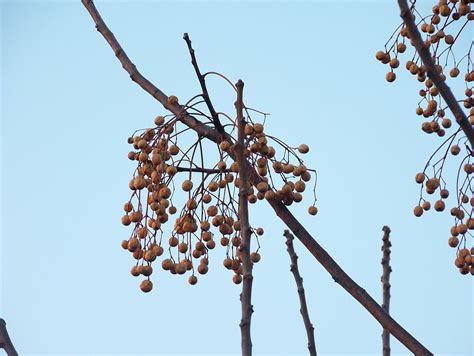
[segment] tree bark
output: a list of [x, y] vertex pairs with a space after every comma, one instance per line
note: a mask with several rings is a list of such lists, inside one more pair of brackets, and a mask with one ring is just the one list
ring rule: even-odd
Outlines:
[[[390, 298], [390, 287], [391, 289], [390, 280], [390, 274], [392, 271], [390, 264], [391, 245], [390, 238], [390, 234], [391, 230], [388, 226], [384, 226], [383, 229], [384, 234], [383, 237], [383, 245], [382, 247], [383, 255], [381, 263], [383, 268], [383, 273], [381, 279], [383, 291], [383, 302], [382, 307], [388, 315], [389, 314]], [[383, 356], [390, 356], [391, 352], [390, 343], [390, 334], [388, 330], [384, 329], [382, 335], [382, 346]]]
[[300, 312], [302, 316], [304, 323], [306, 331], [308, 342], [308, 349], [311, 356], [317, 356], [316, 348], [315, 346], [314, 329], [313, 325], [310, 320], [303, 284], [303, 279], [300, 274], [297, 261], [298, 257], [294, 249], [293, 243], [294, 237], [288, 230], [284, 230], [284, 235], [286, 238], [287, 251], [290, 257], [291, 263], [290, 270], [293, 274], [297, 287], [300, 303]]
[[[380, 306], [371, 296], [348, 276], [332, 258], [314, 239], [292, 214], [281, 201], [272, 200], [268, 201], [276, 214], [290, 229], [293, 233], [305, 246], [323, 267], [330, 273], [334, 280], [338, 283], [362, 305], [378, 322], [411, 351], [416, 355], [432, 355], [432, 353], [410, 334], [389, 315]], [[97, 30], [101, 33], [112, 49], [125, 70], [129, 73], [130, 78], [156, 99], [168, 110], [180, 118], [181, 122], [194, 130], [199, 134], [217, 143], [225, 139], [232, 143], [230, 135], [226, 134], [222, 135], [216, 130], [206, 125], [187, 113], [185, 109], [179, 104], [170, 105], [165, 94], [139, 73], [135, 66], [130, 60], [112, 33], [104, 23], [92, 0], [81, 0], [83, 4], [90, 14], [96, 25]], [[261, 180], [256, 171], [252, 170], [250, 174], [250, 179], [253, 185], [258, 184]]]

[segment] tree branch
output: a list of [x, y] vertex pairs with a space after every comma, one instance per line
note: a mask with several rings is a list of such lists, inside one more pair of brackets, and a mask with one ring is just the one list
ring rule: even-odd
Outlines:
[[236, 149], [235, 151], [238, 165], [239, 177], [239, 218], [241, 230], [241, 243], [239, 247], [243, 270], [243, 279], [242, 292], [240, 297], [242, 308], [242, 317], [240, 325], [241, 331], [241, 347], [243, 356], [252, 356], [252, 350], [251, 333], [250, 331], [253, 308], [251, 302], [253, 275], [252, 277], [252, 263], [250, 256], [251, 233], [248, 212], [248, 190], [249, 186], [248, 163], [244, 155], [245, 143], [245, 134], [244, 129], [246, 124], [243, 115], [243, 91], [244, 83], [240, 80], [236, 83], [237, 93], [237, 100], [235, 104], [237, 112], [238, 137]]
[[177, 166], [176, 168], [177, 172], [189, 172], [206, 173], [211, 174], [224, 173], [228, 173], [232, 171], [229, 169], [221, 170], [217, 169], [213, 169], [196, 167], [181, 167]]
[[184, 33], [183, 37], [187, 44], [191, 58], [191, 61], [194, 68], [200, 84], [201, 86], [203, 97], [205, 101], [211, 115], [213, 123], [219, 133], [224, 134], [224, 129], [220, 121], [211, 101], [207, 88], [205, 81], [205, 79], [202, 75], [198, 66], [196, 58], [194, 49], [192, 48], [192, 44], [190, 39], [188, 33]]
[[288, 230], [284, 230], [284, 235], [286, 238], [287, 251], [290, 257], [291, 263], [290, 267], [290, 271], [293, 273], [296, 284], [300, 302], [300, 312], [302, 316], [304, 323], [307, 335], [308, 341], [308, 349], [311, 356], [317, 356], [315, 344], [314, 332], [314, 328], [310, 320], [309, 314], [306, 301], [305, 293], [303, 285], [303, 279], [300, 274], [297, 262], [298, 257], [294, 249], [293, 243], [294, 237]]
[[406, 27], [409, 37], [415, 47], [427, 70], [427, 76], [431, 79], [453, 114], [457, 122], [470, 142], [471, 149], [474, 149], [474, 131], [466, 115], [462, 109], [448, 85], [442, 79], [436, 68], [428, 47], [426, 47], [424, 42], [412, 16], [410, 9], [406, 0], [397, 0], [401, 11], [400, 15]]
[[[384, 234], [383, 237], [383, 245], [382, 247], [383, 255], [381, 263], [383, 268], [383, 273], [381, 279], [382, 284], [383, 288], [383, 302], [382, 307], [388, 315], [389, 314], [390, 298], [390, 274], [392, 271], [390, 264], [391, 245], [390, 238], [390, 234], [391, 230], [388, 226], [384, 226], [383, 229]], [[383, 350], [383, 356], [390, 356], [391, 351], [390, 344], [390, 334], [388, 330], [384, 329], [382, 334]]]
[[[281, 201], [272, 200], [268, 201], [276, 214], [290, 229], [293, 233], [305, 246], [325, 269], [330, 273], [334, 280], [338, 283], [360, 303], [378, 322], [411, 351], [417, 355], [433, 355], [427, 349], [392, 318], [381, 307], [372, 297], [346, 274], [332, 258], [313, 238]], [[104, 37], [114, 51], [125, 70], [130, 73], [133, 68], [131, 79], [138, 84], [155, 98], [167, 109], [175, 115], [179, 117], [184, 124], [193, 129], [199, 134], [219, 144], [223, 139], [232, 140], [229, 134], [222, 136], [218, 131], [204, 124], [187, 113], [179, 104], [171, 105], [167, 104], [167, 96], [140, 74], [123, 50], [100, 16], [92, 0], [81, 0], [93, 19], [99, 31]], [[250, 179], [252, 184], [257, 185], [261, 180], [256, 170], [250, 170]], [[234, 159], [234, 155], [229, 155]]]
[[4, 349], [8, 356], [18, 356], [18, 354], [15, 349], [12, 343], [7, 330], [6, 327], [6, 323], [4, 319], [0, 318], [0, 348]]

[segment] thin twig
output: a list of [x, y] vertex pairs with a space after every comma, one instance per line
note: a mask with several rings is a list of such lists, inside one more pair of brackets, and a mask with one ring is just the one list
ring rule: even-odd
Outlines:
[[[391, 317], [381, 307], [367, 292], [351, 279], [347, 274], [307, 231], [282, 202], [275, 200], [268, 201], [276, 214], [290, 229], [296, 237], [300, 240], [316, 259], [331, 275], [334, 280], [338, 283], [371, 314], [378, 322], [411, 351], [416, 355], [433, 355], [430, 351], [426, 348]], [[231, 141], [231, 137], [225, 133], [223, 137], [218, 131], [204, 124], [184, 111], [179, 104], [171, 105], [167, 104], [167, 96], [139, 73], [122, 48], [101, 18], [92, 0], [81, 0], [96, 24], [97, 28], [111, 47], [124, 68], [130, 75], [133, 80], [156, 99], [167, 109], [180, 118], [181, 122], [194, 130], [200, 135], [205, 137], [218, 144], [224, 139]], [[255, 170], [250, 170], [250, 180], [254, 186], [261, 182], [261, 178]], [[230, 154], [231, 158], [236, 158]]]
[[[391, 230], [388, 226], [384, 226], [382, 230], [384, 231], [383, 240], [383, 245], [382, 247], [383, 255], [381, 263], [383, 268], [383, 273], [381, 279], [383, 290], [383, 302], [382, 307], [388, 315], [389, 314], [390, 298], [390, 274], [392, 271], [390, 264], [391, 245], [390, 238], [390, 234]], [[383, 352], [383, 356], [390, 356], [391, 351], [390, 344], [390, 334], [388, 330], [384, 329], [382, 334]]]
[[177, 172], [189, 172], [206, 173], [210, 174], [223, 173], [228, 173], [232, 171], [229, 169], [219, 170], [221, 169], [212, 169], [208, 168], [192, 167], [193, 168], [187, 167], [181, 167], [177, 166], [176, 168]]
[[466, 115], [449, 87], [441, 77], [437, 70], [429, 49], [424, 42], [412, 16], [410, 9], [406, 0], [397, 0], [401, 11], [400, 15], [406, 27], [409, 36], [416, 50], [423, 62], [426, 68], [427, 76], [431, 79], [453, 114], [457, 122], [470, 142], [471, 149], [474, 148], [474, 131]]
[[302, 316], [304, 323], [308, 340], [308, 349], [311, 356], [316, 356], [317, 354], [315, 345], [314, 330], [313, 324], [311, 323], [307, 306], [304, 287], [303, 286], [303, 279], [300, 274], [297, 262], [298, 257], [294, 249], [293, 243], [294, 237], [288, 230], [284, 230], [284, 235], [286, 238], [287, 251], [290, 257], [291, 262], [290, 269], [294, 276], [296, 282], [300, 303], [300, 312]]
[[251, 302], [253, 275], [252, 277], [252, 263], [250, 256], [251, 233], [248, 212], [248, 195], [249, 179], [247, 163], [244, 155], [245, 143], [245, 136], [244, 129], [246, 124], [243, 115], [243, 91], [244, 83], [240, 80], [236, 83], [237, 93], [237, 100], [235, 104], [237, 112], [238, 138], [235, 152], [237, 160], [239, 176], [239, 217], [241, 232], [241, 243], [239, 247], [243, 270], [243, 283], [241, 296], [240, 296], [242, 308], [242, 317], [240, 325], [241, 331], [241, 344], [243, 356], [252, 356], [252, 351], [251, 332], [250, 332], [253, 309]]
[[192, 44], [190, 39], [188, 33], [184, 33], [183, 39], [186, 41], [191, 58], [191, 61], [194, 68], [200, 84], [202, 91], [203, 96], [212, 118], [212, 120], [218, 132], [224, 133], [224, 129], [222, 125], [214, 108], [208, 92], [204, 77], [201, 73], [195, 56], [195, 52], [193, 48], [192, 49]]
[[4, 319], [0, 318], [0, 348], [4, 349], [8, 356], [18, 356], [18, 353], [17, 353], [9, 336], [8, 332], [6, 328], [6, 323]]

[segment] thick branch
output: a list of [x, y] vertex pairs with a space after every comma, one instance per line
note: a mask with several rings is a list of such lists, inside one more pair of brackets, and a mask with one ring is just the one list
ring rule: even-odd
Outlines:
[[[314, 239], [291, 213], [283, 203], [272, 199], [269, 203], [280, 218], [292, 231], [318, 261], [331, 275], [337, 282], [369, 311], [379, 323], [411, 351], [417, 355], [433, 355], [427, 349], [386, 313], [374, 299], [363, 289], [352, 280], [337, 264], [332, 258]], [[127, 72], [132, 69], [134, 74], [130, 78], [156, 99], [167, 109], [179, 117], [184, 124], [193, 129], [199, 134], [217, 143], [224, 139], [232, 141], [228, 134], [222, 135], [216, 130], [204, 124], [188, 114], [180, 105], [168, 105], [167, 96], [141, 75], [126, 55], [113, 35], [105, 25], [92, 1], [88, 0], [81, 0], [91, 15], [101, 33], [117, 55], [117, 57]], [[261, 180], [257, 173], [252, 169], [250, 177], [253, 185], [258, 184]]]
[[293, 243], [294, 237], [288, 230], [284, 230], [284, 235], [286, 238], [287, 251], [289, 254], [291, 262], [290, 271], [293, 273], [296, 284], [300, 302], [300, 312], [302, 316], [304, 323], [307, 335], [308, 341], [308, 349], [311, 356], [316, 356], [317, 354], [315, 344], [314, 332], [314, 328], [310, 320], [303, 284], [303, 279], [300, 274], [297, 262], [298, 257], [294, 249]]
[[425, 44], [417, 27], [410, 11], [410, 9], [406, 0], [397, 0], [401, 11], [400, 17], [401, 16], [406, 27], [409, 36], [425, 66], [427, 71], [427, 76], [431, 79], [450, 109], [459, 125], [468, 139], [472, 150], [474, 147], [474, 131], [466, 115], [449, 87], [441, 77], [437, 70], [429, 49]]
[[250, 332], [253, 309], [251, 302], [253, 275], [252, 277], [252, 263], [250, 256], [251, 233], [248, 212], [248, 191], [249, 185], [248, 164], [244, 155], [245, 133], [244, 134], [245, 121], [243, 115], [243, 91], [244, 83], [240, 80], [236, 83], [237, 93], [237, 100], [235, 105], [237, 112], [238, 138], [236, 148], [236, 156], [238, 165], [239, 177], [239, 217], [241, 232], [241, 243], [239, 247], [243, 270], [243, 279], [242, 292], [240, 297], [242, 308], [242, 317], [240, 325], [241, 331], [241, 347], [243, 356], [252, 356], [252, 351], [251, 332]]
[[6, 328], [6, 323], [4, 319], [0, 318], [0, 348], [4, 349], [8, 356], [18, 356], [18, 354], [15, 349], [12, 343]]
[[[389, 314], [390, 298], [390, 274], [392, 271], [390, 264], [391, 245], [390, 238], [390, 234], [391, 230], [388, 226], [384, 226], [383, 229], [384, 234], [383, 237], [383, 245], [382, 247], [383, 255], [381, 263], [383, 268], [383, 273], [381, 279], [383, 291], [383, 302], [382, 307], [388, 315]], [[384, 329], [382, 334], [383, 352], [383, 356], [390, 356], [391, 351], [390, 346], [390, 334], [388, 330]]]
[[193, 48], [192, 49], [192, 44], [190, 39], [188, 33], [185, 33], [183, 37], [187, 44], [190, 53], [192, 65], [193, 65], [201, 87], [203, 96], [212, 118], [212, 120], [218, 132], [222, 134], [224, 133], [224, 129], [213, 106], [212, 102], [208, 93], [207, 87], [205, 81], [205, 79], [201, 73], [195, 56], [195, 52]]
[[105, 39], [112, 49], [125, 70], [129, 74], [131, 79], [135, 82], [164, 106], [168, 110], [181, 119], [184, 124], [193, 129], [199, 134], [215, 142], [220, 142], [221, 138], [219, 133], [201, 122], [187, 113], [185, 109], [181, 105], [177, 104], [172, 105], [168, 103], [168, 96], [149, 81], [138, 71], [136, 67], [131, 61], [113, 34], [106, 25], [99, 13], [92, 0], [81, 0], [87, 10], [96, 24], [96, 28]]

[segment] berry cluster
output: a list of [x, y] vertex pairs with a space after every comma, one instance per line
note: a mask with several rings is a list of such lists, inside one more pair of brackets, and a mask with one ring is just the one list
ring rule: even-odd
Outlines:
[[[122, 224], [126, 226], [131, 225], [133, 229], [129, 239], [122, 241], [122, 248], [132, 253], [136, 263], [131, 270], [132, 275], [146, 277], [139, 286], [143, 292], [149, 292], [154, 287], [150, 279], [154, 262], [166, 252], [166, 258], [162, 258], [161, 268], [173, 274], [190, 274], [188, 281], [192, 286], [197, 283], [196, 271], [202, 275], [208, 272], [210, 251], [218, 244], [226, 248], [226, 257], [223, 262], [225, 267], [233, 272], [233, 282], [239, 284], [242, 280], [242, 262], [239, 247], [241, 241], [238, 208], [239, 175], [237, 163], [233, 160], [236, 140], [230, 134], [217, 146], [203, 148], [204, 143], [201, 136], [196, 138], [188, 128], [182, 128], [179, 119], [175, 116], [168, 117], [156, 116], [155, 127], [137, 132], [127, 140], [134, 147], [127, 157], [138, 165], [129, 184], [132, 194], [129, 201], [125, 203]], [[302, 201], [306, 186], [315, 171], [307, 168], [299, 156], [308, 152], [309, 148], [305, 143], [296, 148], [290, 147], [280, 140], [265, 133], [263, 124], [253, 123], [247, 110], [245, 132], [246, 136], [244, 154], [248, 162], [259, 178], [257, 186], [248, 185], [248, 201], [252, 204], [265, 199], [277, 199], [288, 205]], [[259, 251], [260, 246], [258, 238], [265, 233], [262, 227], [250, 228], [256, 239], [258, 248], [250, 256], [253, 263], [259, 262], [261, 258]], [[283, 157], [276, 159], [276, 149], [270, 142], [284, 149]], [[317, 209], [313, 202], [307, 211], [315, 216]], [[232, 123], [223, 127], [231, 127], [230, 132], [235, 132], [235, 122], [229, 119]], [[184, 107], [188, 110], [196, 107], [188, 103]], [[169, 97], [170, 102], [177, 103], [177, 97]]]
[[[448, 242], [449, 246], [457, 249], [457, 256], [455, 263], [461, 273], [474, 275], [474, 267], [471, 261], [471, 254], [474, 250], [466, 248], [468, 244], [473, 244], [471, 231], [474, 230], [474, 192], [471, 184], [474, 171], [473, 155], [465, 136], [460, 135], [462, 129], [457, 129], [440, 145], [429, 159], [423, 171], [415, 175], [416, 182], [421, 185], [419, 203], [414, 209], [414, 215], [419, 217], [433, 206], [434, 211], [443, 212], [446, 208], [446, 200], [450, 195], [443, 174], [446, 160], [449, 155], [461, 157], [457, 174], [455, 200], [450, 212], [454, 219], [454, 225], [450, 228], [451, 236]], [[474, 104], [473, 91], [474, 73], [472, 53], [473, 43], [469, 28], [474, 18], [469, 0], [440, 0], [432, 8], [428, 16], [421, 16], [415, 5], [416, 1], [411, 1], [411, 15], [424, 39], [424, 45], [430, 52], [442, 81], [446, 81], [448, 76], [453, 80], [463, 74], [465, 87], [462, 103], [465, 109], [469, 111], [469, 122], [474, 126]], [[389, 66], [390, 70], [385, 77], [388, 82], [393, 82], [396, 78], [395, 70], [400, 66], [400, 57], [410, 46], [414, 53], [411, 59], [407, 60], [405, 67], [422, 85], [418, 93], [420, 97], [415, 113], [425, 119], [421, 126], [422, 131], [428, 134], [434, 134], [443, 138], [452, 126], [452, 121], [446, 114], [447, 105], [443, 101], [438, 89], [427, 75], [426, 68], [419, 57], [408, 35], [406, 27], [403, 23], [392, 35], [385, 45], [385, 49], [376, 53], [377, 60]], [[455, 50], [459, 51], [464, 35], [471, 39], [471, 44], [466, 53], [460, 56], [455, 55]], [[440, 194], [438, 198], [430, 202], [425, 194], [432, 195], [436, 193]], [[428, 168], [432, 168], [433, 173], [429, 175]]]
[[[446, 80], [446, 72], [452, 78], [458, 77], [464, 68], [464, 80], [466, 87], [464, 94], [463, 106], [467, 109], [474, 107], [472, 84], [474, 80], [474, 71], [472, 57], [472, 42], [466, 54], [460, 56], [456, 60], [455, 45], [462, 41], [464, 34], [470, 38], [469, 25], [474, 19], [474, 15], [468, 0], [441, 0], [432, 7], [432, 13], [426, 16], [419, 14], [414, 3], [411, 8], [413, 20], [419, 18], [417, 25], [421, 33], [425, 35], [424, 46], [430, 50], [437, 70], [442, 80]], [[416, 109], [416, 114], [431, 120], [423, 122], [422, 129], [427, 134], [435, 133], [441, 137], [445, 135], [447, 129], [451, 128], [451, 120], [445, 117], [445, 106], [437, 88], [433, 84], [432, 80], [427, 77], [426, 69], [415, 50], [412, 58], [406, 61], [405, 67], [409, 73], [416, 77], [423, 85], [419, 92], [420, 100]], [[389, 65], [390, 70], [386, 75], [386, 81], [393, 82], [396, 78], [395, 70], [400, 66], [399, 56], [407, 51], [407, 45], [412, 46], [405, 25], [400, 25], [387, 42], [384, 50], [376, 52], [376, 57], [381, 63]], [[471, 114], [471, 125], [474, 119]]]

